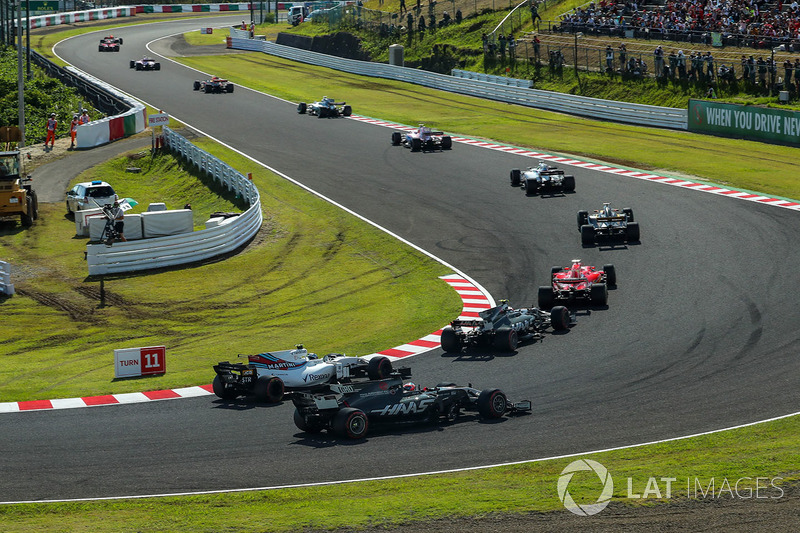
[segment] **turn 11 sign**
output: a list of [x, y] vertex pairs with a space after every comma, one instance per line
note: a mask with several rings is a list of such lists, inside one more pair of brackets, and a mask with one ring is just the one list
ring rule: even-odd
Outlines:
[[162, 374], [166, 373], [166, 350], [164, 346], [158, 346], [154, 347], [145, 347], [122, 349], [114, 349], [115, 363], [115, 377], [119, 378], [134, 377], [147, 375]]

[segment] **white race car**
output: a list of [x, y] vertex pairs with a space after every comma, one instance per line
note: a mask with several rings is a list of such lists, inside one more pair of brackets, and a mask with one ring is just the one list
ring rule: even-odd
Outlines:
[[373, 380], [387, 378], [392, 372], [392, 363], [386, 356], [376, 356], [369, 359], [358, 357], [349, 357], [342, 354], [332, 353], [320, 358], [315, 353], [310, 353], [300, 344], [294, 349], [248, 355], [249, 364], [221, 362], [213, 367], [216, 373], [212, 386], [214, 393], [221, 398], [230, 400], [244, 394], [253, 394], [258, 401], [270, 403], [280, 402], [287, 391], [300, 390], [311, 390], [324, 387], [332, 383], [345, 383], [356, 377], [366, 377]]
[[573, 175], [566, 175], [564, 171], [555, 167], [547, 165], [543, 160], [538, 166], [525, 169], [512, 169], [510, 173], [510, 181], [512, 186], [517, 187], [521, 187], [526, 192], [526, 196], [532, 196], [538, 194], [545, 194], [557, 192], [563, 193], [575, 191], [575, 179]]

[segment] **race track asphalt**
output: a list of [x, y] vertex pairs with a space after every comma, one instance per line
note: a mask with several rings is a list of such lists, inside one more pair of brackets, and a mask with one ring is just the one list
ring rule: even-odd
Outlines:
[[[532, 399], [532, 414], [490, 423], [466, 418], [447, 427], [404, 427], [374, 431], [364, 442], [347, 442], [325, 435], [307, 436], [294, 428], [291, 405], [227, 404], [212, 397], [108, 407], [0, 415], [0, 471], [15, 482], [0, 485], [0, 501], [99, 497], [272, 486], [431, 471], [561, 455], [692, 434], [798, 411], [800, 396], [798, 312], [793, 265], [800, 263], [800, 218], [796, 212], [575, 168], [577, 193], [549, 198], [529, 198], [508, 184], [508, 169], [534, 164], [529, 158], [460, 144], [447, 153], [416, 153], [389, 144], [391, 130], [352, 120], [321, 120], [296, 114], [294, 105], [238, 87], [234, 94], [208, 95], [192, 92], [191, 83], [205, 76], [163, 59], [161, 72], [134, 72], [127, 62], [143, 55], [145, 43], [163, 35], [195, 29], [198, 23], [183, 20], [114, 31], [126, 42], [120, 54], [98, 54], [96, 33], [74, 38], [58, 46], [57, 52], [66, 60], [248, 154], [385, 227], [469, 274], [499, 299], [507, 298], [514, 307], [535, 304], [537, 286], [546, 282], [551, 265], [566, 265], [574, 257], [595, 265], [615, 264], [619, 287], [610, 292], [608, 309], [580, 311], [572, 331], [521, 347], [514, 356], [482, 353], [453, 357], [436, 350], [409, 360], [416, 384], [425, 386], [445, 380], [503, 389], [511, 399]], [[577, 209], [597, 209], [603, 201], [633, 207], [642, 229], [641, 245], [582, 248], [574, 220]]]

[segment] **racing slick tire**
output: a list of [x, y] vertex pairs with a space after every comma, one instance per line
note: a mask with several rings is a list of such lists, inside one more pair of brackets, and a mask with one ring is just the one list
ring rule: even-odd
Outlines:
[[254, 393], [257, 401], [268, 403], [278, 403], [282, 400], [285, 390], [284, 384], [282, 380], [275, 376], [259, 376], [254, 387]]
[[136, 63], [135, 66], [135, 70], [139, 71], [143, 70], [143, 68], [142, 64]]
[[156, 62], [154, 65], [154, 70], [159, 71], [161, 66], [159, 62]]
[[628, 242], [640, 242], [640, 233], [639, 224], [635, 222], [628, 224], [626, 228], [626, 238]]
[[562, 187], [565, 192], [575, 192], [575, 177], [572, 175], [565, 175], [563, 181]]
[[193, 89], [194, 91], [198, 91], [200, 88], [200, 82], [198, 81], [194, 81], [193, 84]]
[[211, 93], [213, 89], [209, 84], [205, 84], [203, 87], [203, 92], [207, 94]]
[[445, 353], [457, 353], [461, 351], [462, 347], [461, 340], [456, 332], [451, 326], [447, 326], [442, 330], [441, 339], [441, 346]]
[[222, 399], [228, 400], [232, 400], [236, 398], [238, 394], [235, 390], [226, 388], [218, 374], [214, 379], [212, 383], [212, 388], [215, 395]]
[[324, 107], [319, 107], [317, 115], [319, 119], [328, 117], [328, 109]]
[[342, 116], [348, 117], [352, 115], [352, 110], [350, 105], [345, 105], [343, 108], [342, 112]]
[[581, 241], [582, 245], [586, 246], [590, 246], [595, 244], [595, 228], [591, 225], [584, 225], [580, 227], [581, 237]]
[[303, 102], [297, 104], [297, 113], [300, 114], [305, 114], [307, 109], [307, 104]]
[[605, 280], [608, 286], [616, 286], [617, 278], [615, 268], [613, 264], [606, 264], [603, 268], [606, 278]]
[[103, 52], [103, 47], [101, 46], [99, 46], [98, 50], [99, 52]]
[[483, 418], [497, 419], [501, 418], [507, 410], [508, 402], [507, 398], [501, 390], [497, 389], [484, 389], [479, 395], [477, 402], [478, 412]]
[[624, 215], [625, 214], [627, 218], [627, 222], [633, 222], [635, 221], [633, 212], [632, 208], [623, 208], [622, 210]]
[[344, 408], [337, 412], [333, 420], [332, 425], [333, 430], [338, 436], [354, 439], [361, 439], [365, 437], [367, 433], [369, 425], [368, 419], [365, 413], [359, 409], [351, 408]]
[[294, 416], [294, 422], [297, 428], [306, 433], [315, 434], [321, 432], [323, 428], [322, 424], [318, 423], [311, 423], [300, 413], [299, 409], [295, 409]]
[[510, 185], [516, 187], [521, 185], [521, 170], [519, 169], [512, 169], [510, 172]]
[[515, 351], [518, 345], [519, 339], [517, 331], [509, 327], [505, 326], [499, 328], [496, 332], [493, 342], [494, 347], [503, 351], [511, 352]]
[[450, 136], [443, 136], [441, 139], [441, 146], [442, 150], [448, 150], [452, 149], [452, 140]]
[[422, 147], [421, 139], [417, 138], [411, 138], [411, 151], [413, 152], [417, 152], [421, 151]]
[[553, 291], [552, 287], [546, 286], [540, 286], [538, 289], [538, 308], [546, 310], [551, 309], [555, 300], [555, 295]]
[[229, 82], [226, 86], [226, 92], [229, 93], [233, 93], [234, 91], [234, 84], [230, 83]]
[[582, 210], [577, 212], [577, 220], [578, 230], [581, 231], [582, 226], [587, 225], [588, 225], [588, 211]]
[[391, 136], [391, 143], [393, 146], [397, 146], [401, 144], [402, 136], [401, 132], [393, 132]]
[[135, 61], [131, 60], [129, 64], [129, 65], [131, 69], [135, 68], [136, 64], [135, 66]]
[[119, 45], [123, 45], [123, 38], [119, 38]]
[[388, 378], [392, 371], [392, 363], [387, 357], [383, 356], [374, 357], [369, 360], [367, 370], [367, 374], [370, 380], [378, 380]]
[[551, 275], [554, 274], [561, 272], [563, 269], [563, 267], [559, 266], [555, 266], [551, 267]]
[[607, 287], [605, 283], [599, 283], [593, 284], [590, 288], [590, 303], [594, 306], [606, 306], [608, 301], [608, 292]]
[[555, 306], [550, 312], [551, 326], [554, 331], [565, 331], [569, 329], [570, 319], [570, 315], [568, 309], [564, 306]]
[[537, 191], [537, 182], [535, 178], [526, 178], [523, 183], [523, 189], [525, 190], [526, 196], [532, 196], [536, 195]]

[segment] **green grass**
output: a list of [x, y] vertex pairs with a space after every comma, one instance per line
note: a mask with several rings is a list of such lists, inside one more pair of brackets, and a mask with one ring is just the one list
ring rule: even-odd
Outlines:
[[238, 84], [247, 86], [294, 101], [309, 101], [329, 93], [352, 104], [354, 113], [410, 124], [424, 122], [453, 133], [490, 139], [519, 146], [557, 153], [565, 153], [663, 173], [692, 176], [698, 179], [789, 198], [800, 198], [800, 183], [796, 174], [797, 148], [669, 130], [661, 130], [601, 122], [453, 94], [395, 81], [362, 77], [328, 69], [295, 63], [263, 54], [238, 54], [230, 56], [178, 57], [181, 63], [226, 77]]
[[[340, 352], [359, 355], [395, 346], [437, 330], [461, 311], [460, 298], [439, 277], [450, 270], [379, 231], [213, 142], [200, 140], [197, 144], [244, 172], [251, 172], [262, 194], [264, 228], [246, 250], [223, 261], [155, 273], [105, 277], [107, 306], [100, 308], [98, 280], [89, 278], [83, 256], [86, 238], [74, 238], [74, 224], [64, 217], [64, 204], [42, 204], [40, 221], [25, 232], [15, 226], [0, 233], [0, 256], [23, 271], [14, 281], [18, 294], [2, 302], [4, 327], [27, 334], [5, 338], [0, 363], [0, 402], [93, 395], [206, 384], [213, 378], [212, 364], [239, 354], [290, 347], [301, 342], [318, 353]], [[144, 210], [149, 202], [165, 201], [170, 209], [192, 203], [196, 228], [202, 228], [210, 212], [240, 209], [235, 198], [222, 198], [171, 157], [167, 155], [130, 161], [126, 158], [111, 161], [82, 174], [76, 181], [103, 179], [113, 184], [119, 193], [141, 202], [133, 212]], [[115, 381], [113, 377], [113, 348], [167, 345], [168, 373], [154, 378]], [[127, 174], [124, 169], [131, 164], [143, 168], [143, 174]]]
[[[346, 485], [173, 498], [50, 504], [30, 504], [0, 507], [0, 521], [5, 532], [50, 531], [296, 531], [306, 528], [361, 528], [369, 526], [388, 526], [434, 518], [482, 516], [493, 512], [528, 513], [555, 511], [565, 514], [556, 494], [556, 483], [561, 471], [572, 459], [565, 459], [468, 472]], [[785, 173], [796, 158], [794, 149], [756, 143], [598, 123], [439, 93], [412, 86], [363, 78], [249, 55], [223, 73], [224, 61], [194, 60], [203, 68], [295, 101], [316, 99], [323, 91], [354, 102], [356, 112], [412, 124], [422, 120], [446, 129], [556, 151], [575, 150], [579, 154], [646, 168], [667, 168], [676, 173], [692, 173], [723, 183], [736, 180], [763, 191], [780, 190], [787, 196], [800, 197], [793, 172]], [[626, 477], [633, 477], [635, 491], [641, 492], [649, 477], [676, 477], [672, 497], [687, 497], [684, 479], [715, 479], [782, 475], [788, 480], [798, 479], [800, 418], [796, 417], [713, 435], [590, 456], [608, 467], [615, 481], [615, 499], [627, 505], [650, 505], [654, 500], [626, 500]], [[576, 474], [569, 489], [578, 502], [597, 494], [596, 480]], [[241, 65], [262, 67], [266, 69], [240, 76]], [[229, 154], [239, 167], [250, 170], [250, 162]], [[772, 177], [789, 176], [775, 185]], [[36, 320], [57, 315], [43, 312]], [[384, 91], [381, 97], [372, 97], [371, 91]], [[270, 76], [278, 73], [283, 77], [273, 82]], [[288, 185], [276, 183], [277, 192]], [[278, 240], [279, 230], [269, 232]], [[756, 174], [748, 182], [747, 173]]]
[[[358, 530], [365, 527], [393, 527], [422, 520], [451, 517], [480, 517], [495, 513], [526, 513], [555, 512], [567, 515], [557, 495], [557, 482], [561, 472], [574, 458], [567, 458], [474, 471], [341, 485], [196, 496], [53, 504], [28, 504], [0, 507], [0, 519], [6, 533], [34, 531], [153, 532], [190, 531], [194, 532], [247, 531], [294, 532], [305, 528]], [[707, 436], [587, 456], [607, 467], [614, 481], [614, 502], [642, 507], [666, 502], [666, 483], [659, 481], [663, 499], [650, 498], [635, 500], [627, 498], [627, 478], [631, 477], [633, 493], [643, 494], [649, 478], [677, 478], [672, 485], [672, 499], [696, 499], [695, 479], [706, 488], [714, 477], [717, 496], [724, 479], [733, 487], [736, 480], [746, 477], [739, 485], [739, 494], [755, 489], [755, 478], [781, 476], [776, 485], [797, 480], [800, 455], [796, 436], [800, 430], [800, 417], [792, 418]], [[597, 476], [589, 471], [575, 474], [569, 486], [570, 493], [577, 503], [594, 503], [600, 489]], [[761, 480], [761, 495], [777, 497], [782, 494]], [[727, 493], [719, 499], [730, 499]]]

